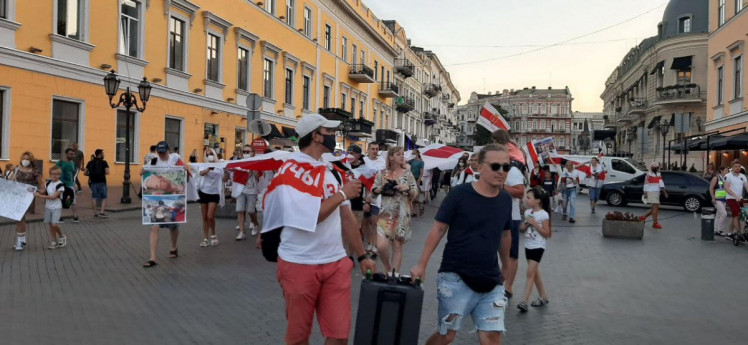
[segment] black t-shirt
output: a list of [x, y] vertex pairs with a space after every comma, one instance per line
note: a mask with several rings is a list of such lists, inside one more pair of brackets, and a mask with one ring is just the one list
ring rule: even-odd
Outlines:
[[109, 168], [108, 164], [105, 160], [101, 159], [95, 159], [88, 162], [86, 166], [86, 170], [88, 171], [89, 183], [106, 183], [106, 169]]
[[457, 273], [475, 292], [488, 292], [502, 282], [501, 273], [498, 263], [498, 250], [500, 246], [502, 233], [509, 230], [511, 226], [512, 199], [508, 192], [502, 191], [498, 196], [491, 198], [483, 196], [476, 191], [470, 182], [457, 186], [450, 192], [442, 203], [435, 218], [438, 221], [449, 225], [447, 239], [439, 272], [446, 272]]

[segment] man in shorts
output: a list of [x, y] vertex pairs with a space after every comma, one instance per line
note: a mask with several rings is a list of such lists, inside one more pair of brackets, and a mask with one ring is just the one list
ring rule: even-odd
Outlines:
[[640, 217], [640, 220], [645, 221], [648, 216], [651, 215], [653, 219], [653, 229], [662, 229], [662, 227], [659, 223], [659, 216], [660, 194], [664, 194], [665, 199], [669, 197], [665, 189], [665, 185], [659, 170], [660, 166], [658, 162], [652, 162], [650, 166], [650, 170], [645, 177], [645, 182], [643, 187], [644, 197], [647, 203], [651, 204], [651, 208], [647, 213]]
[[[381, 195], [376, 196], [366, 189], [364, 191], [364, 196], [365, 202], [363, 206], [363, 218], [363, 233], [365, 238], [366, 246], [365, 250], [368, 252], [376, 252], [376, 230], [381, 204]], [[371, 142], [368, 147], [367, 154], [364, 158], [364, 164], [379, 167], [384, 167], [384, 162], [379, 158], [380, 146], [378, 142]]]
[[[353, 160], [350, 164], [351, 169], [355, 169], [360, 167], [365, 164], [363, 157], [363, 152], [361, 147], [357, 145], [353, 144], [349, 146], [347, 151], [348, 155], [352, 156]], [[360, 228], [362, 227], [363, 221], [363, 215], [364, 211], [363, 209], [364, 199], [362, 194], [359, 197], [350, 199], [351, 209], [353, 213]], [[363, 193], [364, 188], [362, 185], [362, 192]]]
[[[95, 218], [108, 218], [105, 212], [107, 193], [107, 188], [106, 175], [109, 175], [109, 167], [107, 161], [104, 160], [104, 153], [102, 149], [97, 149], [93, 160], [89, 161], [84, 172], [85, 175], [89, 177], [89, 182], [92, 194], [92, 210], [93, 208]], [[100, 211], [96, 212], [98, 208]]]
[[[55, 165], [61, 168], [61, 175], [60, 179], [66, 187], [73, 189], [75, 188], [75, 182], [77, 179], [77, 174], [80, 168], [76, 168], [74, 160], [76, 156], [76, 150], [68, 147], [62, 157]], [[73, 203], [71, 207], [72, 217], [74, 223], [79, 223], [79, 218], [77, 212], [76, 200], [77, 196], [73, 198]], [[59, 222], [62, 223], [62, 218]]]
[[418, 264], [411, 269], [412, 278], [423, 280], [429, 259], [446, 233], [447, 239], [437, 281], [438, 314], [437, 331], [425, 343], [430, 345], [451, 343], [460, 329], [464, 317], [470, 315], [478, 332], [480, 344], [501, 344], [501, 334], [505, 331], [504, 316], [507, 303], [502, 284], [501, 270], [498, 264], [497, 250], [501, 256], [508, 255], [510, 240], [512, 197], [503, 188], [508, 173], [512, 167], [507, 149], [502, 145], [488, 144], [478, 153], [478, 165], [481, 178], [477, 181], [456, 186], [445, 198], [435, 218], [435, 222], [427, 238]]
[[[237, 171], [233, 174], [248, 174], [247, 182], [244, 185], [242, 193], [236, 197], [236, 208], [238, 223], [238, 227], [239, 233], [235, 239], [238, 241], [245, 239], [246, 214], [249, 214], [250, 220], [250, 226], [251, 236], [256, 236], [259, 232], [260, 226], [258, 220], [256, 207], [259, 190], [258, 189], [258, 172], [254, 171], [248, 172], [241, 172]], [[254, 149], [249, 145], [245, 145], [242, 151], [242, 159], [254, 157], [255, 153]]]
[[741, 210], [744, 205], [743, 192], [744, 190], [748, 191], [748, 181], [745, 176], [741, 171], [742, 166], [738, 160], [734, 160], [732, 164], [732, 171], [726, 176], [725, 189], [727, 193], [726, 199], [727, 203], [726, 205], [728, 210], [732, 217], [729, 231], [727, 237], [734, 239], [735, 237], [742, 238], [738, 234], [743, 232], [740, 225], [740, 220]]

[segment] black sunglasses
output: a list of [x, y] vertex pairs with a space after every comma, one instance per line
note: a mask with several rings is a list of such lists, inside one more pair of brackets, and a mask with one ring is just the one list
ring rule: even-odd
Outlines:
[[501, 164], [499, 163], [492, 163], [491, 162], [490, 167], [492, 170], [493, 171], [497, 171], [502, 170], [505, 172], [509, 172], [511, 169], [512, 165], [508, 163]]
[[251, 153], [254, 151], [243, 151], [243, 153]]

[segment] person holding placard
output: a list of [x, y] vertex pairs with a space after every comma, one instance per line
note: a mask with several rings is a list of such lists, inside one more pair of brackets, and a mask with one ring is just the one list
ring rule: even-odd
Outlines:
[[[20, 165], [13, 171], [13, 180], [38, 188], [43, 185], [42, 177], [41, 173], [37, 170], [35, 157], [31, 152], [27, 151], [20, 156]], [[23, 250], [26, 245], [26, 232], [27, 228], [25, 215], [17, 224], [17, 237], [14, 248], [17, 252]], [[26, 213], [34, 213], [35, 203], [32, 201]]]

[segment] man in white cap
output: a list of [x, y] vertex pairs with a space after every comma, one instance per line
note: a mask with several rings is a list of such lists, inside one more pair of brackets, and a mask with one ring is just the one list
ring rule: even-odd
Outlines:
[[322, 161], [322, 154], [335, 150], [336, 140], [335, 132], [341, 121], [331, 121], [318, 114], [311, 114], [303, 117], [297, 125], [300, 152], [293, 153], [279, 169], [265, 196], [265, 213], [262, 238], [263, 255], [270, 247], [271, 232], [280, 231], [280, 243], [277, 250], [277, 275], [286, 302], [287, 328], [285, 340], [288, 344], [308, 343], [315, 313], [322, 333], [327, 339], [325, 344], [347, 344], [350, 332], [352, 315], [351, 302], [351, 271], [355, 263], [347, 255], [343, 243], [349, 243], [358, 257], [362, 272], [375, 271], [376, 264], [364, 250], [361, 237], [348, 200], [359, 196], [363, 185], [357, 180], [341, 185], [344, 180]]
[[645, 202], [651, 204], [651, 208], [647, 213], [639, 218], [644, 222], [648, 216], [652, 214], [653, 222], [653, 229], [661, 229], [662, 227], [658, 222], [660, 198], [660, 194], [663, 193], [665, 198], [669, 198], [668, 197], [662, 177], [659, 171], [660, 164], [657, 162], [652, 162], [650, 165], [650, 172], [646, 175], [643, 188]]

